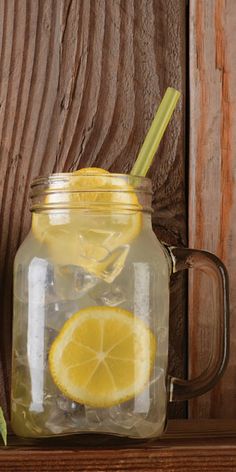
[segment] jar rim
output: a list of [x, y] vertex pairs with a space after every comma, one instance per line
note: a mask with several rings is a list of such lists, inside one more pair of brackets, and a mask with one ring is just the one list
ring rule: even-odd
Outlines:
[[[151, 211], [152, 185], [151, 179], [145, 177], [114, 173], [99, 174], [95, 172], [90, 174], [56, 173], [47, 176], [34, 179], [31, 185], [31, 197], [32, 201], [31, 210], [41, 209], [43, 207], [49, 209], [74, 207], [81, 208], [82, 204], [84, 208], [93, 205], [93, 207], [107, 207], [112, 204], [114, 208], [129, 208], [134, 210]], [[98, 194], [98, 198], [92, 199], [88, 197], [89, 193]], [[105, 196], [109, 193], [113, 195], [112, 199]], [[127, 197], [121, 197], [121, 194], [127, 194]], [[134, 193], [137, 198], [130, 197]], [[76, 195], [83, 195], [77, 199]]]
[[35, 186], [42, 185], [46, 183], [51, 183], [62, 180], [60, 181], [70, 180], [72, 181], [76, 179], [79, 180], [81, 176], [82, 178], [86, 177], [86, 179], [90, 180], [95, 177], [100, 177], [104, 180], [112, 180], [121, 179], [132, 185], [132, 181], [134, 185], [136, 183], [135, 188], [140, 186], [142, 190], [146, 189], [146, 191], [152, 193], [152, 182], [150, 178], [146, 177], [120, 173], [115, 173], [99, 174], [95, 172], [90, 174], [82, 173], [78, 174], [74, 174], [71, 172], [63, 172], [59, 173], [54, 173], [43, 176], [36, 177], [31, 184], [31, 188], [34, 188]]

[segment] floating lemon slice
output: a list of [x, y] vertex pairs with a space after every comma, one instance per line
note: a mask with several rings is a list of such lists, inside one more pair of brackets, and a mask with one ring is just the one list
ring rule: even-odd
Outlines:
[[[110, 282], [116, 277], [122, 268], [127, 255], [128, 249], [127, 245], [141, 232], [142, 220], [141, 207], [133, 188], [121, 178], [114, 177], [106, 170], [95, 168], [86, 168], [72, 173], [65, 191], [62, 195], [59, 188], [53, 188], [46, 197], [45, 204], [56, 208], [62, 198], [67, 202], [69, 209], [53, 210], [48, 213], [34, 213], [32, 223], [32, 230], [35, 237], [48, 248], [49, 257], [58, 265], [77, 265], [82, 267], [87, 271]], [[117, 261], [117, 266], [114, 270], [106, 271], [107, 267], [114, 266]], [[73, 206], [82, 207], [78, 212]], [[117, 211], [114, 206], [122, 208]], [[122, 204], [128, 208], [123, 209]]]
[[156, 343], [154, 335], [144, 322], [126, 310], [114, 308], [97, 306], [80, 310], [67, 321], [52, 345], [49, 354], [49, 366], [54, 382], [64, 395], [77, 402], [94, 407], [109, 407], [126, 401], [134, 397], [144, 389], [150, 377], [156, 350]]

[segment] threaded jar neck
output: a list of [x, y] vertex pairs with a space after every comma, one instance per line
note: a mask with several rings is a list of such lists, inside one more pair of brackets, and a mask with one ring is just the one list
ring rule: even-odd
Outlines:
[[151, 180], [147, 178], [122, 174], [81, 174], [77, 175], [70, 173], [56, 173], [48, 176], [35, 179], [32, 183], [31, 188], [31, 211], [45, 211], [67, 209], [79, 209], [99, 211], [138, 211], [151, 212], [152, 191]]

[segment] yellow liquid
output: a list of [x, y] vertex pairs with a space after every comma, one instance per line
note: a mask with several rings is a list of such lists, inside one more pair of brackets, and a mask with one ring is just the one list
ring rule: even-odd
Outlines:
[[[85, 215], [75, 211], [64, 213], [64, 222], [57, 225], [53, 224], [53, 236], [56, 225], [59, 236], [48, 242], [48, 238], [37, 239], [32, 231], [19, 250], [15, 262], [14, 300], [13, 360], [12, 383], [12, 426], [16, 434], [26, 437], [38, 437], [79, 433], [92, 431], [140, 438], [158, 436], [164, 429], [166, 410], [166, 378], [168, 343], [169, 276], [167, 262], [162, 249], [151, 229], [150, 215], [144, 215], [141, 229], [138, 235], [127, 244], [118, 244], [122, 239], [121, 226], [127, 227], [127, 215], [115, 216], [111, 231], [106, 230], [111, 226], [111, 215], [92, 213]], [[75, 313], [84, 308], [102, 305], [121, 308], [129, 311], [145, 322], [155, 335], [158, 347], [149, 381], [144, 390], [135, 397], [129, 400], [108, 408], [96, 408], [78, 403], [64, 396], [55, 384], [50, 373], [48, 358], [50, 347], [67, 320]], [[107, 247], [108, 254], [99, 262], [97, 248], [85, 257], [90, 261], [87, 265], [81, 258], [81, 245], [71, 244], [74, 239], [80, 241], [82, 236], [90, 244], [96, 240], [100, 247]], [[48, 214], [36, 214], [36, 224], [43, 229]], [[115, 232], [115, 221], [119, 227], [119, 231]], [[73, 233], [76, 226], [77, 238]], [[54, 212], [54, 224], [57, 218]], [[87, 229], [89, 217], [89, 233]], [[107, 256], [111, 263], [107, 263]]]

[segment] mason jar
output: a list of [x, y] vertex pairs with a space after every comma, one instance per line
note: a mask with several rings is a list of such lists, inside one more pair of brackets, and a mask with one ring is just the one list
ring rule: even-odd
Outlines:
[[[17, 252], [14, 267], [14, 299], [11, 422], [14, 433], [24, 437], [45, 437], [94, 432], [139, 438], [160, 436], [165, 428], [168, 401], [183, 400], [204, 393], [215, 384], [226, 366], [228, 353], [228, 299], [227, 276], [224, 266], [214, 255], [202, 251], [169, 247], [159, 242], [152, 229], [151, 214], [151, 181], [146, 178], [117, 174], [94, 169], [72, 173], [54, 174], [32, 182], [32, 225], [29, 233]], [[197, 379], [187, 381], [168, 376], [169, 285], [171, 273], [191, 267], [204, 270], [214, 279], [215, 317], [212, 351], [207, 368]]]

